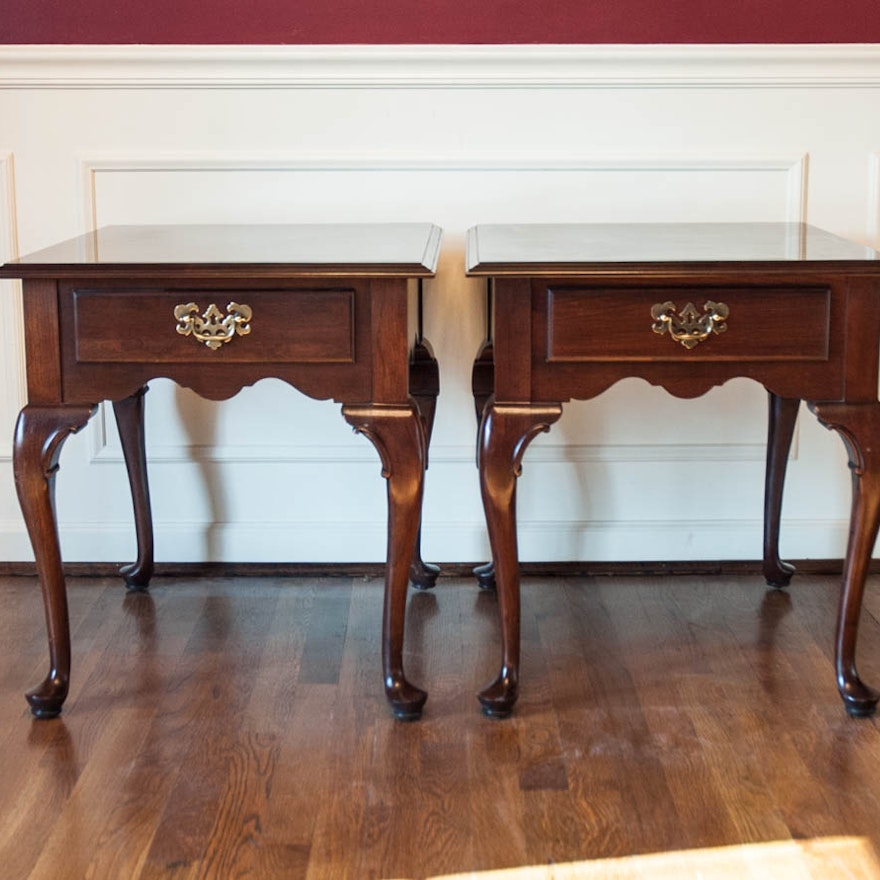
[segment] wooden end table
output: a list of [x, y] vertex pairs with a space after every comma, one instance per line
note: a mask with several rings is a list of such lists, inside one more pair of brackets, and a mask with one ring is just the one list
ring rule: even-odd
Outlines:
[[373, 442], [380, 455], [388, 494], [388, 536], [382, 644], [384, 686], [394, 714], [403, 720], [419, 717], [427, 695], [405, 678], [402, 655], [408, 574], [421, 587], [431, 586], [438, 570], [421, 562], [418, 541], [424, 473], [438, 387], [438, 366], [419, 330], [420, 280], [435, 272], [441, 231], [430, 224], [249, 225], [245, 226], [110, 226], [0, 266], [0, 278], [23, 278], [28, 400], [19, 417], [14, 441], [14, 472], [18, 494], [34, 552], [45, 605], [50, 655], [50, 673], [26, 698], [36, 718], [57, 716], [68, 693], [71, 647], [65, 582], [54, 509], [54, 480], [65, 438], [84, 427], [102, 399], [113, 402], [134, 501], [138, 560], [121, 571], [129, 588], [144, 589], [153, 573], [153, 540], [144, 443], [144, 394], [148, 380], [165, 376], [209, 399], [226, 399], [262, 378], [277, 377], [314, 398], [340, 401], [344, 419]]
[[848, 450], [853, 478], [853, 504], [836, 636], [836, 680], [847, 711], [855, 717], [874, 713], [879, 694], [860, 680], [855, 664], [857, 632], [867, 569], [880, 522], [880, 405], [878, 401], [878, 354], [880, 350], [880, 253], [801, 223], [737, 224], [644, 224], [480, 225], [468, 231], [466, 272], [490, 279], [491, 331], [473, 367], [474, 396], [480, 418], [478, 471], [494, 561], [477, 572], [485, 585], [496, 581], [502, 633], [502, 660], [499, 675], [478, 695], [486, 715], [502, 717], [510, 713], [517, 698], [520, 655], [520, 608], [514, 489], [528, 443], [560, 418], [564, 401], [593, 398], [622, 378], [639, 377], [682, 398], [696, 397], [734, 377], [754, 378], [770, 392], [770, 423], [765, 490], [764, 573], [770, 585], [785, 586], [794, 571], [778, 555], [779, 518], [786, 463], [799, 403], [803, 398], [822, 424], [839, 432]]

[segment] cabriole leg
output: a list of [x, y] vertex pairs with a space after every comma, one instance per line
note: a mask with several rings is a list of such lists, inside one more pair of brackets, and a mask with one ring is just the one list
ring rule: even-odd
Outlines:
[[837, 431], [843, 439], [849, 454], [853, 492], [849, 536], [837, 625], [836, 644], [836, 667], [838, 688], [848, 713], [855, 717], [872, 715], [875, 711], [880, 694], [860, 680], [856, 666], [856, 653], [858, 629], [868, 567], [880, 524], [880, 403], [862, 404], [816, 404], [811, 406], [822, 424]]
[[13, 457], [14, 476], [19, 500], [33, 549], [43, 598], [47, 629], [50, 665], [49, 672], [41, 684], [25, 695], [33, 715], [38, 718], [52, 718], [59, 714], [68, 692], [71, 661], [70, 632], [65, 580], [62, 563], [55, 510], [55, 480], [60, 452], [67, 437], [81, 429], [95, 411], [95, 407], [52, 407], [26, 406], [20, 413], [16, 427]]
[[[492, 397], [494, 390], [494, 347], [492, 341], [486, 340], [483, 344], [473, 364], [472, 371], [472, 387], [478, 432], [478, 437], [484, 410]], [[475, 567], [473, 571], [480, 589], [492, 591], [496, 589], [495, 573], [493, 564], [491, 560]]]
[[795, 566], [781, 560], [779, 550], [780, 523], [785, 476], [800, 400], [796, 398], [783, 398], [769, 392], [768, 435], [765, 482], [764, 513], [763, 571], [768, 586], [783, 587], [788, 585], [795, 570]]
[[547, 431], [563, 412], [560, 404], [529, 405], [501, 405], [490, 402], [485, 408], [480, 431], [479, 462], [481, 491], [492, 552], [501, 625], [502, 657], [501, 668], [497, 676], [478, 696], [484, 715], [499, 718], [510, 715], [518, 695], [520, 644], [520, 589], [516, 527], [516, 481], [521, 472], [522, 457], [529, 443], [539, 433]]
[[137, 558], [134, 563], [124, 566], [119, 570], [128, 588], [136, 590], [145, 589], [149, 584], [154, 568], [154, 542], [145, 445], [144, 412], [144, 398], [148, 389], [145, 385], [132, 396], [113, 403], [113, 407], [128, 475], [133, 504], [137, 545]]
[[387, 484], [388, 510], [388, 536], [382, 635], [383, 676], [386, 695], [395, 716], [401, 720], [416, 720], [420, 715], [428, 694], [406, 681], [403, 663], [404, 624], [411, 556], [419, 526], [423, 489], [424, 462], [423, 451], [425, 447], [421, 422], [417, 407], [413, 404], [408, 406], [343, 406], [343, 416], [356, 431], [368, 437], [380, 455]]
[[[414, 346], [410, 361], [410, 383], [411, 395], [417, 403], [422, 422], [424, 443], [423, 458], [426, 469], [428, 462], [428, 451], [432, 434], [437, 400], [439, 392], [439, 368], [430, 346], [424, 339]], [[416, 537], [410, 569], [409, 580], [415, 589], [424, 590], [433, 588], [440, 573], [440, 567], [423, 561], [421, 550], [421, 522]]]

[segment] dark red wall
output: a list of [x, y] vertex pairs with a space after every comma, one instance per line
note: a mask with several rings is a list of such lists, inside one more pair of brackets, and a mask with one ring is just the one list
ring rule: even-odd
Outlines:
[[880, 7], [877, 0], [533, 0], [251, 0], [1, 0], [0, 5], [0, 43], [171, 44], [373, 44], [626, 43], [880, 43]]

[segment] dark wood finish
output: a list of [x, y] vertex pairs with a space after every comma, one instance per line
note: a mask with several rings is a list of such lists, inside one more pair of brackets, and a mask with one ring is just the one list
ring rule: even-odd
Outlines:
[[[148, 332], [134, 344], [129, 334], [137, 329], [166, 327], [176, 305], [194, 299], [200, 303], [201, 312], [209, 302], [217, 302], [222, 310], [230, 300], [245, 302], [253, 305], [261, 331], [258, 338], [243, 337], [223, 348], [223, 363], [293, 364], [354, 363], [355, 290], [324, 285], [313, 288], [274, 290], [160, 290], [122, 289], [109, 284], [105, 289], [85, 289], [75, 286], [63, 302], [66, 307], [65, 320], [71, 323], [70, 338], [74, 339], [73, 364], [130, 363], [170, 364], [215, 363], [216, 353], [192, 340], [190, 345], [181, 344], [180, 338], [166, 333]], [[298, 315], [297, 323], [276, 319], [285, 313]]]
[[780, 526], [783, 494], [787, 463], [793, 438], [800, 401], [796, 399], [783, 398], [769, 392], [768, 433], [767, 454], [765, 474], [763, 565], [763, 573], [768, 585], [776, 587], [787, 587], [795, 571], [795, 566], [781, 559], [779, 553]]
[[[275, 268], [268, 286], [255, 267], [248, 282], [222, 287], [222, 270], [214, 269], [206, 281], [174, 278], [180, 267], [167, 267], [175, 283], [149, 282], [143, 287], [110, 279], [61, 280], [58, 291], [64, 400], [88, 399], [97, 383], [110, 400], [126, 398], [158, 375], [169, 376], [207, 399], [222, 400], [234, 396], [243, 387], [267, 377], [282, 379], [313, 398], [364, 401], [373, 400], [374, 367], [382, 371], [382, 360], [374, 364], [372, 321], [381, 322], [381, 315], [372, 315], [371, 299], [378, 295], [373, 287], [378, 279], [350, 278], [340, 291], [342, 279], [301, 278], [294, 266], [286, 283], [290, 297], [279, 294]], [[173, 312], [175, 305], [194, 301], [202, 312], [213, 302], [222, 312], [231, 300], [249, 305], [253, 310], [253, 333], [235, 337], [215, 352], [194, 338], [178, 335]], [[387, 311], [403, 310], [394, 332], [405, 341], [407, 299], [406, 279], [394, 278], [396, 289]], [[120, 319], [115, 306], [125, 288], [143, 309], [124, 309]], [[338, 323], [329, 327], [320, 305], [324, 294], [330, 299], [330, 314]], [[316, 339], [311, 341], [306, 329], [311, 320], [317, 321]], [[129, 334], [134, 331], [145, 335], [144, 341], [132, 346]], [[405, 360], [396, 377], [405, 390]], [[109, 296], [106, 310], [99, 307], [101, 293]], [[85, 291], [89, 305], [83, 310], [78, 303]], [[291, 335], [285, 339], [285, 324], [292, 324]], [[123, 340], [108, 344], [108, 340], [122, 336]], [[301, 316], [297, 309], [298, 304], [306, 306]], [[267, 336], [265, 348], [260, 337]]]
[[[429, 462], [429, 451], [435, 416], [437, 399], [439, 392], [439, 368], [431, 347], [427, 340], [420, 338], [411, 353], [409, 378], [410, 392], [418, 407], [422, 421], [424, 441], [423, 454], [426, 470]], [[421, 523], [420, 523], [410, 569], [409, 579], [412, 586], [417, 589], [424, 590], [433, 588], [440, 573], [440, 567], [422, 560], [421, 543]]]
[[494, 359], [493, 346], [491, 340], [487, 340], [483, 344], [474, 362], [472, 372], [472, 391], [474, 399], [476, 419], [478, 425], [480, 424], [485, 407], [494, 392]]
[[[692, 576], [737, 576], [761, 574], [763, 570], [763, 559], [720, 560], [716, 559], [690, 560], [646, 560], [638, 561], [590, 560], [521, 562], [519, 567], [523, 576], [542, 577], [584, 577], [611, 576], [634, 577], [683, 575]], [[322, 577], [327, 576], [372, 578], [384, 576], [385, 562], [337, 563], [319, 562], [158, 562], [154, 566], [154, 576], [188, 578], [208, 577], [219, 578], [242, 577]], [[66, 562], [63, 567], [68, 577], [100, 578], [115, 576], [119, 568], [112, 562]], [[790, 561], [799, 572], [817, 575], [841, 575], [844, 564], [843, 558], [803, 558]], [[36, 563], [23, 561], [0, 561], [0, 576], [36, 576]], [[442, 566], [442, 575], [460, 577], [472, 574], [477, 562], [444, 562]], [[880, 575], [880, 559], [871, 559], [868, 573]]]
[[423, 486], [425, 438], [421, 419], [416, 406], [382, 407], [374, 405], [367, 407], [343, 406], [343, 416], [357, 431], [368, 437], [379, 453], [387, 483], [388, 505], [388, 544], [385, 603], [383, 614], [383, 675], [386, 694], [395, 716], [402, 720], [412, 720], [420, 717], [428, 694], [407, 682], [403, 667], [404, 616], [410, 567], [420, 523]]
[[[541, 304], [546, 311], [546, 359], [548, 363], [626, 361], [676, 361], [685, 363], [727, 361], [827, 361], [829, 347], [829, 289], [822, 287], [793, 287], [789, 289], [717, 287], [708, 294], [698, 286], [683, 288], [596, 289], [575, 284], [560, 284], [546, 290], [546, 304]], [[643, 332], [654, 303], [670, 300], [682, 305], [693, 300], [699, 308], [707, 298], [726, 303], [734, 316], [755, 315], [748, 333], [725, 333], [712, 340], [712, 345], [700, 345], [690, 350], [670, 343], [669, 337]]]
[[61, 392], [61, 371], [60, 324], [58, 318], [58, 299], [55, 281], [36, 279], [29, 283], [29, 294], [23, 301], [24, 325], [31, 328], [32, 344], [25, 349], [28, 390], [28, 401], [33, 405], [58, 402]]
[[497, 593], [503, 635], [501, 668], [495, 680], [480, 692], [479, 698], [485, 714], [494, 717], [503, 717], [509, 714], [518, 695], [518, 676], [520, 661], [520, 606], [518, 561], [515, 510], [516, 481], [520, 474], [522, 458], [528, 445], [537, 434], [548, 431], [562, 413], [561, 405], [508, 405], [493, 403], [485, 408], [481, 427], [478, 463], [482, 496], [493, 554], [493, 572], [496, 582], [505, 585]]
[[[629, 300], [632, 288], [652, 287], [655, 295], [641, 301], [645, 308], [639, 321], [628, 317], [621, 327], [616, 312], [610, 311], [605, 324], [593, 325], [592, 335], [600, 339], [608, 333], [611, 352], [606, 360], [594, 352], [590, 360], [554, 362], [550, 361], [547, 293], [568, 280], [559, 278], [536, 279], [532, 285], [532, 353], [530, 393], [534, 399], [589, 399], [610, 387], [623, 375], [641, 378], [656, 385], [661, 370], [663, 387], [682, 398], [698, 397], [735, 375], [755, 380], [782, 397], [797, 397], [806, 382], [818, 398], [837, 399], [843, 394], [845, 382], [845, 334], [836, 330], [847, 322], [845, 282], [822, 264], [806, 269], [798, 262], [785, 270], [758, 269], [744, 261], [710, 268], [698, 263], [673, 269], [663, 264], [646, 264], [644, 278], [621, 274], [618, 286], [622, 299]], [[741, 297], [727, 322], [728, 330], [687, 351], [668, 336], [652, 332], [651, 304], [674, 300], [679, 310], [692, 300], [700, 312], [705, 302], [715, 296], [721, 301], [729, 288], [754, 285], [760, 294], [754, 298]], [[777, 311], [771, 315], [785, 358], [759, 357], [752, 339], [763, 336], [765, 292], [773, 281], [784, 292], [821, 288], [833, 291], [821, 324], [815, 301], [807, 312], [812, 317], [804, 334], [795, 329], [801, 325], [796, 296], [791, 299], [790, 328], [785, 327]], [[512, 283], [523, 280], [503, 277], [496, 282], [496, 303]], [[607, 290], [608, 274], [596, 282]], [[679, 296], [682, 287], [691, 289], [692, 296]], [[628, 344], [633, 350], [629, 359], [622, 354]], [[793, 348], [788, 340], [793, 335], [799, 348]], [[649, 266], [657, 266], [652, 277]], [[496, 359], [500, 343], [496, 338]]]
[[873, 715], [880, 695], [876, 690], [864, 684], [858, 674], [855, 661], [858, 630], [868, 564], [875, 544], [880, 523], [880, 450], [877, 445], [880, 434], [880, 403], [850, 404], [811, 402], [810, 407], [822, 424], [835, 430], [843, 440], [849, 455], [853, 492], [849, 537], [838, 616], [836, 643], [836, 664], [838, 685], [849, 714], [856, 716]]
[[[36, 717], [57, 716], [68, 692], [70, 672], [69, 622], [52, 493], [61, 446], [67, 434], [82, 427], [101, 400], [113, 401], [132, 492], [138, 543], [137, 561], [121, 570], [129, 588], [145, 589], [153, 572], [152, 526], [144, 440], [144, 392], [151, 377], [166, 376], [213, 400], [226, 399], [261, 378], [278, 377], [314, 397], [342, 402], [344, 417], [377, 446], [388, 483], [388, 552], [383, 674], [391, 707], [398, 717], [417, 718], [427, 695], [407, 682], [403, 670], [404, 608], [410, 563], [418, 555], [417, 536], [429, 434], [438, 387], [436, 362], [425, 344], [414, 367], [409, 366], [411, 279], [431, 276], [436, 265], [440, 231], [429, 224], [350, 225], [247, 227], [243, 226], [108, 227], [1, 266], [0, 277], [23, 278], [29, 401], [19, 419], [15, 443], [16, 484], [35, 553], [45, 601], [50, 653], [50, 673], [27, 698]], [[222, 315], [230, 302], [249, 307], [245, 332], [210, 345], [179, 331], [175, 306], [195, 303], [198, 316], [212, 305]]]
[[16, 425], [13, 458], [16, 489], [31, 542], [34, 547], [44, 604], [49, 647], [49, 671], [42, 683], [27, 693], [26, 698], [36, 718], [52, 718], [59, 714], [69, 688], [71, 658], [70, 635], [65, 581], [55, 515], [55, 481], [61, 449], [69, 435], [81, 429], [93, 415], [95, 407], [55, 407], [28, 405], [21, 411]]
[[349, 224], [321, 224], [108, 226], [29, 254], [9, 263], [31, 278], [155, 278], [155, 266], [177, 267], [180, 277], [208, 280], [219, 275], [224, 281], [252, 279], [255, 271], [262, 278], [280, 277], [288, 280], [293, 265], [299, 277], [384, 277], [417, 278], [434, 275], [441, 234], [438, 227], [421, 223]]
[[[800, 400], [781, 398], [771, 392], [769, 398], [767, 462], [766, 466], [763, 569], [768, 585], [782, 587], [788, 584], [795, 570], [794, 566], [779, 558], [779, 532], [785, 475]], [[486, 340], [478, 353], [473, 365], [472, 386], [478, 426], [484, 409], [494, 391], [494, 361], [492, 340]], [[490, 561], [474, 567], [473, 572], [481, 589], [496, 590], [494, 564]], [[827, 343], [827, 313], [822, 323], [824, 336]], [[575, 339], [582, 346], [585, 341], [582, 335]], [[581, 334], [585, 333], [590, 327], [581, 327]], [[548, 341], [548, 349], [552, 347]]]
[[120, 570], [128, 589], [147, 589], [154, 570], [154, 549], [152, 517], [148, 478], [145, 439], [144, 398], [149, 388], [145, 386], [129, 397], [113, 402], [113, 407], [127, 470], [132, 498], [136, 532], [137, 558], [134, 563], [123, 566]]
[[[474, 362], [472, 370], [472, 391], [474, 400], [476, 419], [478, 430], [482, 420], [483, 413], [494, 392], [494, 357], [492, 341], [488, 338], [483, 344]], [[474, 567], [473, 572], [481, 589], [492, 591], [496, 589], [496, 585], [493, 562], [491, 561]], [[491, 309], [491, 297], [489, 297], [489, 306]]]
[[[625, 377], [640, 377], [680, 397], [696, 397], [732, 378], [747, 377], [762, 383], [771, 395], [765, 498], [764, 573], [771, 585], [785, 585], [794, 569], [779, 559], [778, 540], [785, 467], [800, 398], [806, 400], [822, 422], [840, 432], [849, 448], [854, 476], [853, 514], [838, 621], [837, 666], [839, 689], [847, 711], [856, 716], [874, 712], [879, 696], [857, 676], [854, 660], [864, 580], [880, 518], [880, 484], [873, 449], [880, 444], [877, 391], [880, 338], [880, 254], [804, 224], [493, 225], [476, 227], [468, 233], [467, 271], [493, 280], [492, 348], [495, 364], [493, 396], [484, 406], [479, 445], [482, 490], [492, 550], [502, 628], [502, 671], [479, 696], [485, 712], [498, 717], [509, 713], [517, 696], [519, 623], [514, 481], [526, 446], [536, 426], [548, 427], [569, 399], [590, 399]], [[715, 301], [726, 305], [721, 331], [682, 345], [661, 325], [657, 333], [655, 309], [671, 305], [676, 316], [689, 304], [699, 315]], [[478, 570], [483, 586], [493, 572]]]
[[[698, 264], [705, 269], [716, 270], [745, 263], [753, 268], [773, 274], [785, 274], [785, 265], [843, 268], [875, 259], [873, 250], [813, 226], [799, 223], [752, 223], [494, 224], [472, 227], [467, 236], [467, 271], [487, 277], [515, 276], [521, 277], [558, 275], [560, 266], [573, 276], [593, 275], [618, 278], [629, 277], [643, 284], [651, 282], [643, 273], [646, 264], [662, 265], [676, 275]], [[687, 284], [686, 280], [677, 281], [666, 275], [671, 284]]]
[[[834, 653], [829, 631], [839, 577], [801, 575], [792, 591], [765, 590], [758, 570], [750, 576], [522, 578], [523, 689], [513, 717], [499, 725], [473, 711], [473, 693], [497, 649], [496, 602], [466, 579], [442, 578], [437, 591], [409, 595], [406, 659], [413, 675], [440, 668], [422, 724], [396, 724], [370, 681], [379, 662], [383, 578], [156, 578], [148, 592], [120, 595], [117, 579], [70, 579], [70, 616], [77, 673], [62, 718], [28, 725], [20, 694], [42, 662], [45, 639], [36, 577], [0, 578], [0, 742], [0, 861], [4, 880], [230, 878], [336, 880], [343, 878], [415, 878], [551, 864], [562, 875], [568, 862], [713, 847], [863, 835], [879, 850], [880, 730], [875, 723], [842, 724], [837, 692], [828, 671]], [[862, 639], [880, 639], [880, 580], [871, 578], [865, 601]], [[747, 878], [759, 859], [722, 876]], [[863, 658], [865, 674], [880, 671], [877, 655]], [[693, 877], [693, 870], [666, 873], [669, 877]]]

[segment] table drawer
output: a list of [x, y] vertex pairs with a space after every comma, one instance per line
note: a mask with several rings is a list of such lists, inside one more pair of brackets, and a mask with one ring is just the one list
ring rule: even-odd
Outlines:
[[552, 363], [603, 361], [787, 361], [825, 361], [829, 358], [831, 290], [826, 287], [799, 287], [759, 288], [743, 287], [705, 288], [585, 288], [581, 286], [553, 285], [535, 293], [536, 326], [546, 330], [546, 361]]
[[354, 363], [355, 290], [344, 288], [323, 289], [214, 291], [204, 290], [72, 290], [72, 308], [75, 362], [80, 363]]

